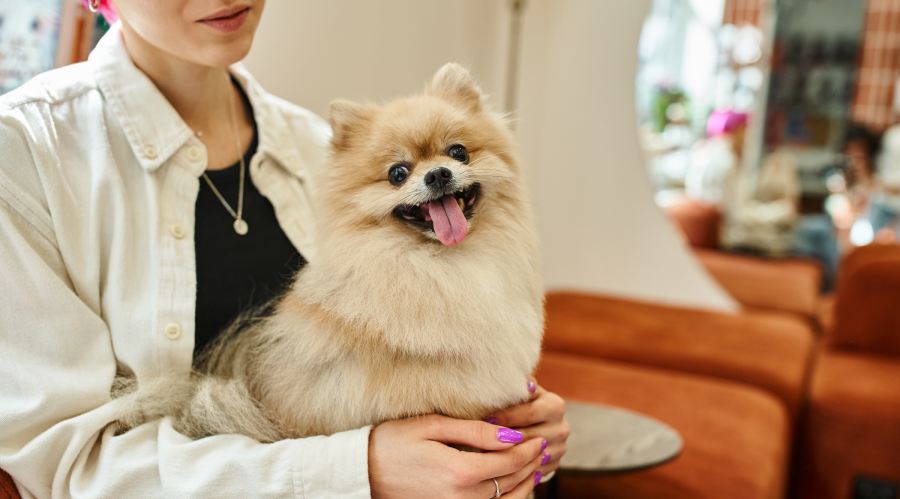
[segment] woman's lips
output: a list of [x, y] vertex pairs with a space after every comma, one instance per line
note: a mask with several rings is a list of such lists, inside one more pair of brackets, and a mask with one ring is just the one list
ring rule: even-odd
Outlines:
[[250, 11], [250, 7], [246, 7], [233, 13], [211, 18], [203, 19], [198, 22], [206, 25], [214, 29], [224, 32], [233, 32], [241, 28], [247, 18]]

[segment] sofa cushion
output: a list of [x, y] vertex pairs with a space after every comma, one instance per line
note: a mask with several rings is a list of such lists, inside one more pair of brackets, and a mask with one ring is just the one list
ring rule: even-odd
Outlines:
[[694, 252], [699, 261], [721, 286], [739, 303], [748, 310], [761, 310], [785, 312], [797, 315], [813, 323], [817, 320], [822, 274], [822, 267], [813, 260], [793, 258], [787, 259], [766, 258], [699, 249]]
[[795, 414], [799, 407], [808, 364], [812, 351], [814, 335], [810, 327], [798, 319], [780, 315], [729, 314], [681, 308], [594, 295], [561, 292], [548, 294], [546, 303], [547, 323], [545, 338], [546, 349], [665, 368], [742, 382], [762, 388], [776, 395]]
[[805, 420], [801, 456], [798, 467], [800, 496], [807, 499], [845, 499], [850, 497], [854, 477], [863, 476], [900, 483], [900, 364], [900, 359], [841, 352], [824, 351], [819, 357], [811, 382], [809, 406]]
[[782, 497], [789, 449], [789, 416], [779, 400], [761, 390], [741, 384], [671, 371], [629, 365], [548, 351], [544, 353], [536, 377], [542, 385], [568, 399], [605, 404], [632, 410], [658, 419], [676, 429], [684, 440], [684, 452], [674, 460], [656, 468], [638, 472], [602, 476], [560, 475], [560, 497], [570, 498], [689, 499], [774, 499]]

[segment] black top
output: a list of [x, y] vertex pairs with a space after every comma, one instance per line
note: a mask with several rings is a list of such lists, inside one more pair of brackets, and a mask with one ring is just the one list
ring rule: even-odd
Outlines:
[[[244, 157], [246, 169], [245, 174], [243, 217], [250, 229], [245, 236], [238, 235], [233, 228], [234, 219], [223, 206], [204, 179], [200, 178], [200, 189], [195, 208], [195, 241], [197, 285], [194, 356], [203, 350], [231, 321], [248, 308], [262, 305], [278, 295], [290, 284], [293, 273], [307, 263], [286, 236], [277, 221], [273, 206], [256, 188], [250, 178], [249, 170], [250, 160], [258, 147], [255, 126], [254, 138]], [[237, 211], [240, 171], [239, 162], [223, 170], [206, 172], [212, 182], [232, 208]]]

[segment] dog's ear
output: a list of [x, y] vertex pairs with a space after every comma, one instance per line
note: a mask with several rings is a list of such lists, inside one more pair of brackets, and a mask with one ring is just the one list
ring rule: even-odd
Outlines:
[[332, 139], [332, 144], [339, 149], [346, 147], [354, 137], [361, 134], [371, 119], [373, 110], [370, 106], [354, 102], [348, 100], [338, 99], [330, 103], [329, 115], [333, 134]]
[[438, 70], [428, 87], [427, 92], [456, 102], [464, 106], [470, 111], [477, 112], [481, 110], [482, 102], [482, 93], [478, 85], [472, 77], [467, 69], [456, 63], [447, 63]]

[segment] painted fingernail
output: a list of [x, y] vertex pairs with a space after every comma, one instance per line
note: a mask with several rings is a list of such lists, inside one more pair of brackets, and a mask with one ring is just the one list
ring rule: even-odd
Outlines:
[[537, 386], [535, 382], [531, 380], [529, 380], [528, 385], [528, 389], [529, 393], [533, 393], [532, 394], [536, 392]]
[[545, 439], [543, 439], [541, 443], [540, 451], [543, 452], [548, 446], [548, 441]]
[[496, 417], [491, 416], [484, 419], [484, 421], [490, 424], [495, 424], [499, 421], [498, 420]]
[[497, 429], [496, 436], [497, 434], [497, 440], [504, 443], [518, 443], [522, 442], [523, 438], [523, 434], [521, 432], [508, 428], [502, 427]]
[[541, 460], [541, 465], [543, 466], [549, 463], [551, 459], [551, 454], [549, 453], [544, 453]]
[[536, 471], [535, 473], [534, 480], [534, 484], [535, 486], [539, 485], [542, 477], [542, 475], [541, 471]]

